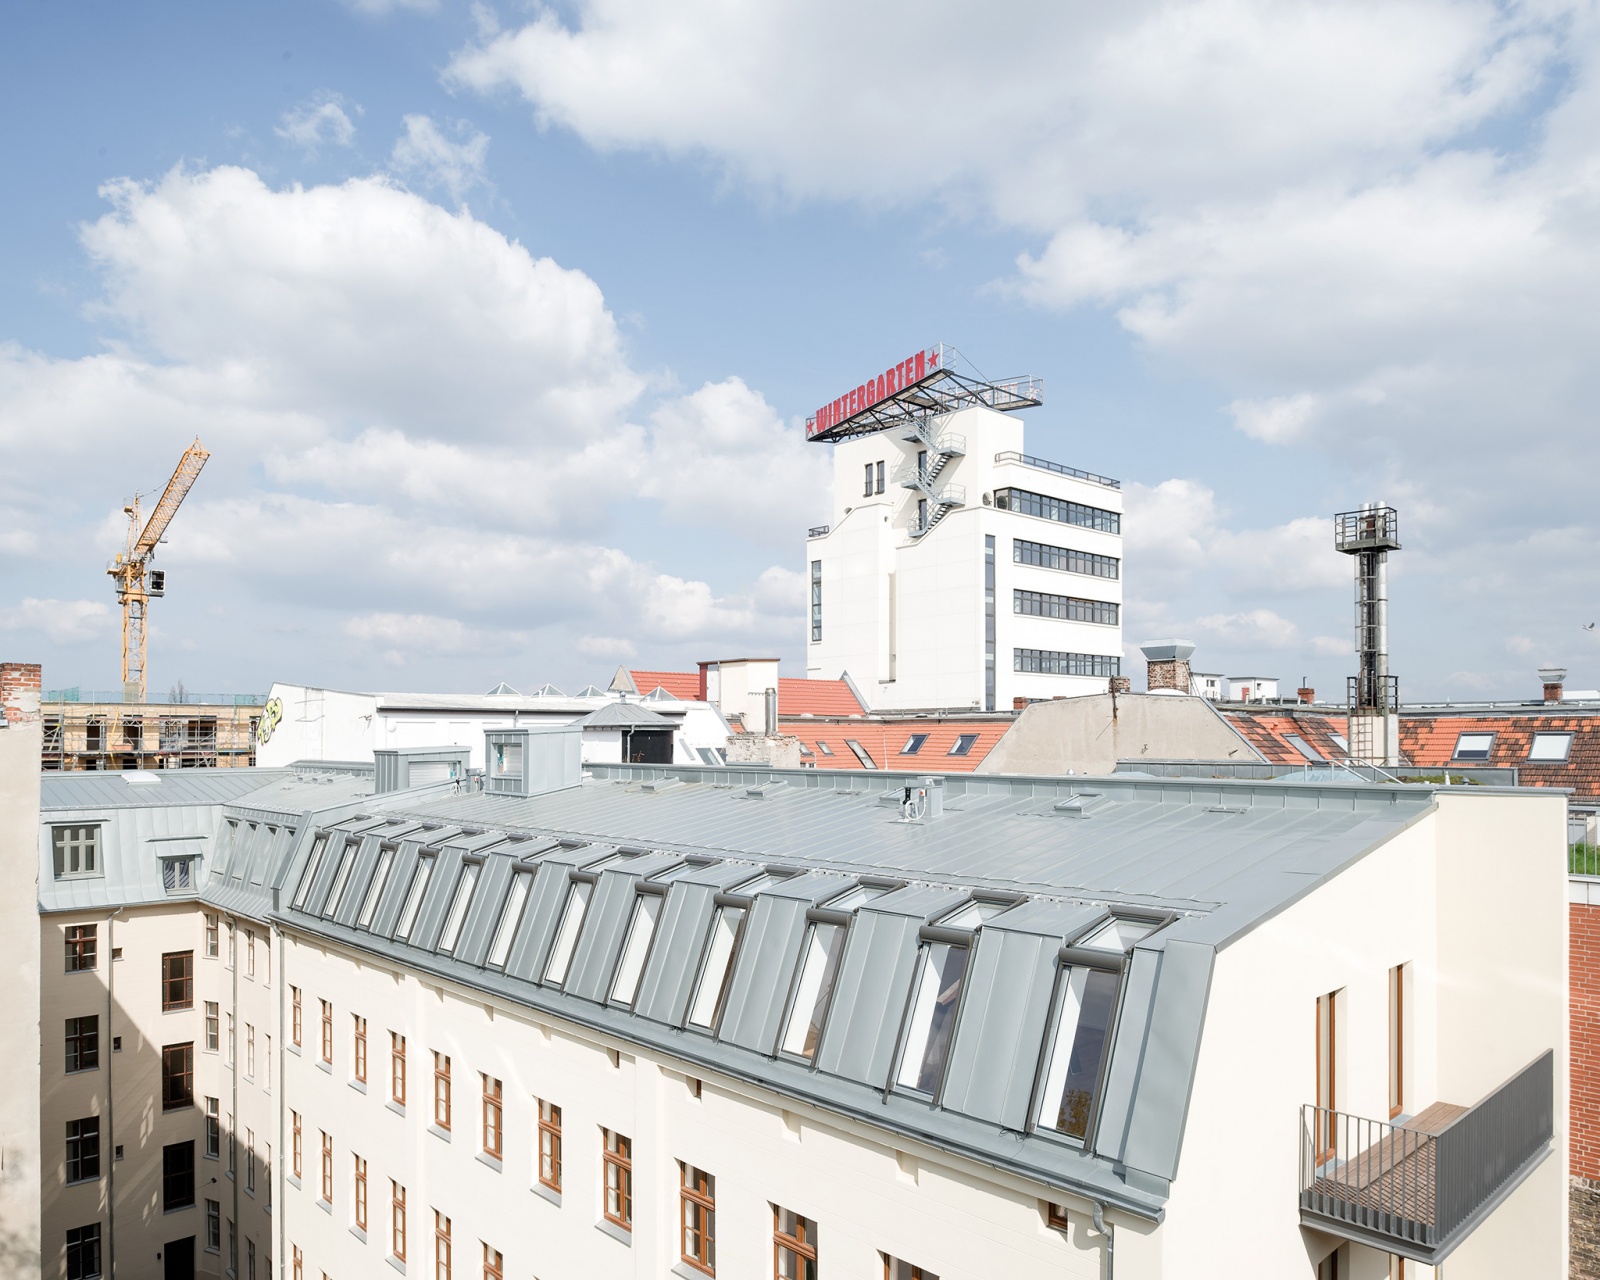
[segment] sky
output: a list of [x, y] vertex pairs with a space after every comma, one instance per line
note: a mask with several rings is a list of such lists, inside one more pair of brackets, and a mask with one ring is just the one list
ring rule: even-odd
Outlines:
[[1305, 680], [1336, 699], [1353, 668], [1351, 563], [1332, 550], [1331, 515], [1374, 499], [1398, 507], [1403, 550], [1391, 558], [1391, 663], [1405, 700], [1538, 697], [1538, 666], [1566, 665], [1571, 687], [1600, 687], [1600, 514], [1600, 85], [1600, 15], [1591, 4], [1198, 0], [1192, 3], [727, 3], [583, 0], [557, 5], [406, 0], [141, 5], [16, 0], [0, 20], [0, 452], [0, 659], [43, 662], [46, 688], [116, 686], [121, 622], [106, 564], [122, 545], [131, 494], [154, 496], [196, 436], [212, 455], [158, 554], [168, 594], [150, 605], [150, 690], [262, 692], [274, 679], [354, 689], [458, 691], [605, 684], [617, 664], [684, 669], [700, 659], [771, 653], [803, 673], [805, 528], [827, 518], [828, 447], [802, 439], [808, 411], [917, 348], [944, 341], [986, 374], [1042, 376], [1046, 402], [1025, 416], [1029, 452], [1124, 480], [1127, 666], [1140, 687], [1140, 640], [1191, 638], [1197, 669]]

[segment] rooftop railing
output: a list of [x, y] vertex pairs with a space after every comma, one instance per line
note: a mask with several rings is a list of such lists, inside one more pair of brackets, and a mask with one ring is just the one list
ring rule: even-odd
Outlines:
[[1095, 483], [1106, 487], [1120, 490], [1122, 485], [1121, 481], [1014, 451], [1003, 451], [995, 455], [995, 463], [1011, 462]]
[[[234, 694], [194, 693], [184, 691], [180, 702], [150, 695], [144, 704], [129, 705], [170, 706], [260, 706], [266, 703], [265, 693]], [[76, 687], [43, 691], [42, 703], [122, 704], [126, 702], [123, 690], [87, 690]]]
[[1437, 1104], [1407, 1122], [1392, 1125], [1310, 1105], [1302, 1109], [1299, 1204], [1302, 1223], [1433, 1265], [1460, 1243], [1525, 1177], [1548, 1150], [1553, 1132], [1554, 1083], [1553, 1052], [1549, 1050], [1470, 1109]]
[[825, 536], [830, 532], [831, 526], [826, 525], [811, 527], [808, 531], [808, 538], [817, 538]]

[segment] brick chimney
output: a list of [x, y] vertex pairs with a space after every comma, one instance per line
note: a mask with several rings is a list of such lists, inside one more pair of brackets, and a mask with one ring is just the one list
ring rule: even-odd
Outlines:
[[1123, 694], [1131, 692], [1131, 677], [1118, 675], [1109, 677], [1108, 689], [1111, 694]]
[[1565, 668], [1555, 667], [1544, 667], [1539, 669], [1539, 674], [1543, 683], [1543, 699], [1547, 704], [1562, 702], [1563, 686], [1567, 672]]
[[40, 705], [42, 686], [42, 668], [39, 663], [0, 663], [0, 708], [3, 708], [5, 720], [11, 724], [37, 722], [40, 718]]
[[1299, 702], [1308, 705], [1315, 703], [1315, 692], [1314, 688], [1303, 685], [1297, 689], [1297, 697]]
[[1189, 660], [1196, 647], [1193, 642], [1177, 639], [1168, 639], [1143, 643], [1140, 647], [1147, 660], [1147, 689], [1151, 691], [1170, 689], [1186, 694], [1191, 693], [1191, 673]]

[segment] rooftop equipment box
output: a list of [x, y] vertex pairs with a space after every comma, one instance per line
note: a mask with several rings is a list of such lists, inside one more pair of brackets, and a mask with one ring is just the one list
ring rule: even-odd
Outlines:
[[484, 788], [489, 793], [520, 796], [532, 796], [579, 786], [582, 775], [582, 730], [576, 725], [532, 729], [490, 730], [485, 732], [486, 764]]
[[375, 770], [374, 795], [450, 781], [464, 780], [468, 774], [469, 748], [452, 746], [380, 749], [374, 750]]

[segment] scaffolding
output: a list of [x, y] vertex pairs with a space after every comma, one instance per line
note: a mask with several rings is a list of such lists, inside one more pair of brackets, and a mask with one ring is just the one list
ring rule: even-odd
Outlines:
[[79, 771], [249, 767], [255, 764], [256, 730], [261, 714], [260, 700], [252, 696], [188, 703], [126, 703], [109, 698], [92, 700], [58, 696], [79, 691], [54, 691], [40, 702], [43, 733], [41, 765], [45, 771]]

